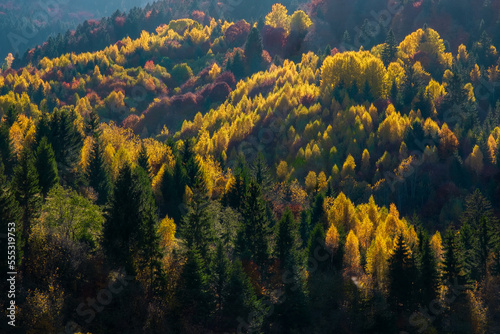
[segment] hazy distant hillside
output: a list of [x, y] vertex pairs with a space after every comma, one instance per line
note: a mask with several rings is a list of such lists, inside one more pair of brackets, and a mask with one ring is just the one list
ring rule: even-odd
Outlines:
[[457, 1], [449, 0], [434, 1], [430, 0], [409, 1], [387, 0], [375, 0], [371, 1], [359, 0], [348, 1], [338, 0], [311, 0], [308, 4], [307, 11], [313, 20], [317, 23], [313, 43], [320, 45], [327, 43], [333, 46], [343, 45], [348, 49], [358, 50], [361, 45], [366, 49], [384, 41], [388, 30], [392, 28], [396, 36], [401, 39], [413, 31], [426, 25], [437, 30], [452, 49], [456, 49], [461, 43], [468, 45], [472, 41], [477, 40], [484, 30], [493, 35], [493, 39], [496, 44], [500, 43], [500, 38], [497, 33], [500, 29], [500, 0], [481, 1], [469, 0], [461, 0]]
[[107, 1], [91, 0], [80, 1], [60, 0], [23, 0], [17, 1], [5, 0], [0, 3], [0, 29], [2, 33], [0, 36], [0, 57], [4, 58], [9, 52], [14, 54], [18, 53], [22, 55], [26, 49], [45, 42], [50, 34], [64, 33], [69, 29], [73, 29], [80, 23], [89, 19], [100, 19], [101, 17], [108, 16], [117, 10], [125, 11], [135, 6], [143, 6], [149, 1], [145, 0], [111, 0]]

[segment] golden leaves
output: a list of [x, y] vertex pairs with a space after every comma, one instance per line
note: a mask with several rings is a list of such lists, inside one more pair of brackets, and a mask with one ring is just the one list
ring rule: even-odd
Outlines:
[[282, 28], [287, 31], [289, 30], [290, 22], [290, 17], [287, 15], [288, 11], [286, 7], [278, 3], [272, 6], [272, 10], [265, 18], [265, 24], [270, 26], [274, 28]]
[[475, 172], [476, 174], [480, 174], [483, 168], [484, 164], [483, 162], [484, 158], [483, 154], [480, 149], [478, 145], [475, 145], [471, 154], [467, 157], [465, 161], [465, 165], [471, 170]]
[[345, 251], [343, 259], [343, 263], [345, 268], [351, 269], [355, 271], [360, 268], [361, 258], [359, 247], [359, 240], [351, 229], [346, 240], [345, 247]]

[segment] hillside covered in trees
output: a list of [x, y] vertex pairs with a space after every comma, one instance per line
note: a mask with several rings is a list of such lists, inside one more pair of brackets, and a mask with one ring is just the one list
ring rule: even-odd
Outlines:
[[86, 20], [92, 20], [99, 19], [104, 16], [109, 16], [117, 10], [127, 11], [136, 6], [141, 6], [147, 3], [141, 0], [112, 0], [104, 1], [92, 0], [80, 1], [58, 0], [4, 0], [0, 5], [0, 28], [2, 32], [0, 36], [0, 57], [4, 58], [9, 53], [22, 55], [27, 50], [45, 42], [50, 35], [63, 34], [70, 29], [75, 29], [78, 25]]
[[[385, 1], [326, 1], [285, 5], [258, 1], [243, 14], [237, 4], [231, 14], [242, 19], [219, 18], [204, 2], [175, 2], [176, 13], [167, 1], [84, 24], [17, 57], [6, 57], [0, 77], [0, 235], [15, 225], [15, 238], [0, 238], [3, 274], [14, 270], [6, 260], [15, 244], [16, 291], [16, 327], [3, 320], [1, 333], [497, 333], [500, 329], [500, 64], [497, 12], [495, 0], [475, 7], [465, 0], [463, 7], [471, 6], [469, 21], [447, 1], [404, 2], [389, 23], [364, 43], [356, 44], [367, 32], [350, 25], [364, 20], [360, 12], [384, 10]], [[1, 298], [3, 318], [7, 319], [9, 300]], [[9, 291], [10, 283], [2, 279], [1, 292]], [[448, 21], [453, 30], [444, 28], [438, 17]]]

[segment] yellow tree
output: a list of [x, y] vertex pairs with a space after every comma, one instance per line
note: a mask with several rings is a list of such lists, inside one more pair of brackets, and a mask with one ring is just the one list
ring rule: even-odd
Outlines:
[[473, 150], [469, 156], [465, 161], [466, 166], [477, 174], [480, 174], [483, 168], [484, 163], [483, 162], [484, 157], [478, 145], [475, 145], [473, 149]]
[[356, 227], [356, 234], [359, 240], [360, 244], [362, 250], [365, 251], [367, 250], [371, 243], [374, 230], [373, 224], [370, 219], [366, 214], [364, 217]]
[[399, 217], [399, 213], [394, 203], [393, 202], [390, 206], [389, 214], [387, 216], [384, 224], [384, 228], [383, 235], [386, 236], [392, 240], [398, 235], [402, 232], [407, 237], [407, 233], [406, 224]]
[[317, 183], [318, 191], [321, 192], [325, 191], [328, 187], [328, 180], [325, 173], [322, 170], [318, 175], [317, 179]]
[[209, 76], [211, 80], [215, 80], [216, 77], [221, 73], [221, 69], [220, 68], [217, 64], [218, 63], [214, 63], [212, 67], [209, 72]]
[[94, 71], [92, 77], [92, 83], [95, 85], [97, 85], [102, 81], [103, 77], [101, 74], [101, 73], [98, 66], [96, 65], [94, 69]]
[[160, 238], [159, 244], [163, 249], [168, 250], [172, 250], [175, 245], [176, 245], [175, 240], [176, 226], [173, 219], [167, 216], [163, 219], [162, 219], [158, 227], [158, 234]]
[[286, 7], [278, 3], [272, 6], [272, 10], [265, 18], [265, 24], [270, 26], [274, 28], [284, 28], [288, 33], [290, 26], [290, 17], [287, 15], [288, 11]]
[[[386, 116], [388, 117], [380, 124], [378, 131], [379, 142], [379, 146], [384, 147], [382, 146], [391, 145], [398, 148], [403, 139], [404, 134], [408, 125], [409, 125], [409, 121], [398, 112], [392, 112]], [[389, 107], [386, 109], [389, 110]]]
[[277, 172], [276, 170], [278, 180], [281, 182], [283, 182], [287, 180], [290, 175], [289, 172], [288, 165], [285, 160], [284, 162], [282, 159], [277, 167]]
[[317, 175], [314, 171], [310, 171], [307, 175], [305, 179], [305, 183], [306, 191], [310, 194], [312, 194], [316, 192], [317, 188]]
[[[495, 164], [497, 160], [498, 146], [498, 141], [496, 140], [492, 132], [488, 138], [487, 144], [488, 148], [489, 158], [491, 163], [494, 164]], [[495, 131], [498, 129], [500, 130], [498, 127], [496, 127], [494, 132], [500, 132], [500, 131]]]
[[430, 28], [426, 28], [425, 30], [419, 29], [406, 37], [399, 45], [399, 55], [404, 61], [409, 60], [416, 54], [420, 52], [427, 54], [430, 57], [435, 58], [440, 65], [444, 68], [450, 67], [453, 59], [451, 53], [446, 53], [444, 42], [436, 31]]
[[379, 219], [379, 208], [376, 204], [373, 195], [371, 195], [369, 199], [367, 211], [367, 214], [374, 226], [375, 229], [378, 225]]
[[341, 192], [333, 201], [330, 207], [326, 207], [330, 202], [325, 200], [325, 212], [327, 212], [327, 216], [329, 224], [334, 224], [337, 228], [341, 228], [345, 231], [355, 229], [356, 223], [356, 217], [354, 204]]
[[296, 32], [300, 35], [304, 35], [307, 31], [309, 27], [313, 24], [311, 20], [307, 14], [301, 10], [297, 10], [299, 11], [294, 12], [290, 20], [290, 30]]
[[458, 149], [459, 142], [454, 133], [451, 131], [446, 123], [444, 123], [441, 129], [439, 136], [440, 136], [439, 151], [441, 155], [442, 159], [447, 157]]
[[437, 231], [432, 237], [430, 243], [431, 249], [432, 249], [438, 263], [439, 265], [444, 259], [444, 252], [442, 244], [442, 239], [441, 235], [439, 231]]
[[382, 287], [385, 282], [388, 267], [387, 266], [388, 253], [387, 242], [382, 236], [381, 234], [377, 234], [375, 238], [368, 249], [366, 255], [366, 271], [372, 276], [376, 283], [379, 288]]
[[343, 259], [343, 263], [348, 273], [359, 273], [360, 267], [361, 257], [359, 249], [359, 241], [354, 232], [351, 229], [346, 240], [345, 246], [345, 250]]
[[334, 254], [337, 250], [339, 246], [339, 234], [337, 229], [334, 224], [331, 224], [327, 232], [325, 241], [326, 247], [331, 250], [332, 254]]
[[370, 169], [370, 155], [368, 150], [366, 149], [365, 148], [362, 154], [361, 168], [361, 172], [364, 177], [366, 177], [369, 175]]
[[348, 176], [354, 177], [355, 175], [355, 169], [356, 165], [354, 159], [351, 154], [349, 154], [344, 163], [342, 168], [341, 175], [342, 178], [346, 178]]
[[[389, 83], [386, 82], [386, 69], [381, 59], [373, 56], [365, 58], [363, 65], [363, 74], [364, 80], [361, 81], [367, 82], [371, 90], [372, 95], [376, 98], [383, 97], [387, 97], [387, 87]], [[363, 85], [363, 82], [359, 83]]]
[[325, 59], [321, 68], [321, 88], [327, 92], [334, 88], [340, 81], [342, 79], [346, 88], [351, 88], [356, 81], [358, 86], [362, 83], [359, 82], [362, 71], [362, 65], [360, 57], [354, 52], [344, 52], [342, 53], [338, 53], [333, 56], [329, 56]]
[[171, 256], [172, 251], [176, 246], [175, 234], [176, 232], [176, 226], [173, 219], [167, 216], [161, 220], [157, 230], [159, 238], [159, 244], [165, 255], [163, 259], [163, 264], [165, 268], [169, 268], [168, 267], [171, 261]]
[[470, 74], [470, 78], [472, 82], [472, 83], [477, 84], [479, 81], [481, 77], [481, 73], [478, 65], [476, 63], [474, 67], [471, 71]]

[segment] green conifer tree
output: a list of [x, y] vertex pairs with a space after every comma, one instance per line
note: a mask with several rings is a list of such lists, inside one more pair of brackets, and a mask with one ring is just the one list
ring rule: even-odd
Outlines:
[[259, 71], [261, 67], [262, 63], [262, 53], [263, 51], [262, 38], [258, 29], [254, 27], [251, 30], [248, 36], [245, 44], [244, 51], [245, 57], [250, 70], [253, 73]]
[[266, 205], [259, 186], [252, 180], [249, 186], [247, 198], [246, 198], [243, 211], [243, 225], [238, 234], [237, 241], [237, 249], [242, 259], [252, 260], [256, 264], [263, 275], [265, 275], [266, 268], [269, 258], [269, 223], [266, 211]]
[[437, 297], [438, 286], [439, 282], [436, 259], [431, 247], [428, 234], [421, 229], [419, 232], [419, 263], [418, 267], [420, 272], [419, 279], [420, 287], [421, 291], [420, 296], [421, 305], [427, 305]]
[[111, 185], [111, 180], [108, 168], [104, 156], [100, 136], [95, 135], [93, 139], [92, 147], [90, 152], [89, 161], [86, 171], [86, 175], [89, 186], [92, 187], [97, 194], [97, 204], [102, 205], [108, 202], [112, 186]]
[[382, 52], [381, 57], [384, 64], [386, 66], [396, 58], [397, 52], [397, 43], [392, 29], [390, 29], [387, 35], [384, 46]]
[[54, 153], [51, 145], [47, 138], [48, 137], [43, 137], [38, 145], [36, 152], [36, 159], [35, 164], [38, 174], [39, 185], [41, 192], [44, 197], [47, 195], [51, 188], [58, 184], [59, 180], [57, 166]]
[[141, 147], [141, 148], [139, 152], [138, 161], [138, 166], [142, 167], [149, 177], [151, 174], [151, 165], [149, 162], [149, 156], [147, 152], [147, 150], [144, 144], [142, 142]]
[[35, 165], [35, 160], [29, 147], [24, 147], [17, 165], [14, 169], [13, 187], [15, 196], [21, 211], [21, 227], [20, 231], [21, 235], [21, 247], [23, 247], [24, 255], [29, 258], [30, 254], [29, 250], [30, 248], [28, 241], [31, 232], [31, 228], [34, 221], [38, 216], [40, 207], [42, 202], [38, 182], [38, 174]]
[[196, 164], [197, 171], [192, 189], [192, 197], [189, 203], [187, 203], [187, 212], [183, 218], [183, 224], [180, 232], [186, 241], [188, 248], [196, 248], [204, 260], [208, 258], [210, 246], [214, 239], [214, 223], [213, 218], [209, 211], [210, 202], [204, 174], [203, 173], [200, 166]]
[[210, 291], [209, 282], [204, 261], [195, 247], [188, 251], [186, 262], [183, 267], [179, 282], [179, 286], [177, 290], [177, 298], [179, 305], [179, 309], [182, 315], [191, 319], [196, 323], [204, 323], [212, 316], [213, 308]]
[[411, 309], [413, 298], [413, 292], [415, 289], [416, 267], [411, 252], [402, 235], [398, 235], [393, 251], [388, 260], [389, 295], [389, 298], [397, 310], [399, 311]]
[[[20, 221], [20, 210], [10, 183], [8, 182], [7, 177], [4, 173], [4, 167], [0, 160], [0, 228], [5, 234], [9, 232], [13, 233], [15, 235], [16, 239], [17, 250], [15, 259], [16, 267], [20, 264], [20, 259], [22, 258], [21, 239], [19, 235], [16, 235], [17, 228]], [[0, 238], [1, 252], [5, 260], [1, 262], [0, 269], [5, 273], [13, 270], [8, 270], [7, 266], [8, 252], [8, 238]]]

